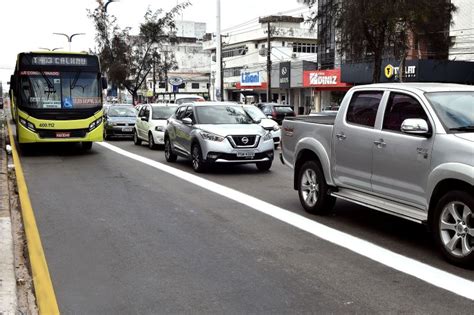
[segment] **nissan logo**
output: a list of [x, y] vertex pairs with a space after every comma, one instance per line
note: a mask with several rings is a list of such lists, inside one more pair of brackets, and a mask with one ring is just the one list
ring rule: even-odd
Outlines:
[[246, 137], [243, 137], [241, 140], [243, 144], [247, 144], [249, 141], [250, 140]]

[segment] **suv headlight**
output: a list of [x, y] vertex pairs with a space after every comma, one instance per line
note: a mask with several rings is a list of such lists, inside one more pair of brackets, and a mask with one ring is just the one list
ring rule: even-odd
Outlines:
[[276, 131], [280, 130], [280, 126], [277, 124], [273, 126], [273, 131]]
[[214, 141], [221, 142], [226, 138], [212, 133], [204, 132], [200, 132], [200, 134], [204, 140]]
[[155, 129], [155, 131], [162, 132], [164, 132], [166, 128], [165, 126], [156, 126]]
[[264, 136], [263, 139], [263, 141], [266, 141], [273, 140], [273, 136], [272, 136], [271, 132], [268, 131]]

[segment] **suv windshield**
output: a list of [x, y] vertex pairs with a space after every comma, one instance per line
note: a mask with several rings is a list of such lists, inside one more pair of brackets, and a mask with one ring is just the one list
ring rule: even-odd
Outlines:
[[171, 117], [175, 112], [177, 108], [177, 106], [152, 106], [153, 110], [152, 119], [155, 120], [165, 120]]
[[292, 113], [293, 111], [292, 107], [288, 106], [275, 106], [275, 111], [278, 113]]
[[426, 93], [425, 95], [437, 113], [440, 119], [446, 128], [451, 131], [474, 131], [474, 92], [457, 92], [451, 91], [449, 92], [438, 92]]
[[195, 106], [196, 111], [197, 121], [198, 124], [252, 124], [253, 120], [248, 116], [241, 106], [230, 106], [215, 105], [211, 106]]
[[24, 71], [21, 74], [21, 104], [23, 107], [37, 109], [81, 109], [97, 107], [101, 105], [98, 83], [98, 77], [97, 73], [80, 72], [58, 72], [52, 71], [48, 72]]
[[136, 110], [132, 107], [123, 107], [113, 106], [108, 109], [107, 115], [111, 117], [136, 117]]
[[267, 118], [263, 112], [258, 108], [254, 106], [245, 106], [243, 107], [245, 111], [254, 121], [258, 121], [262, 119], [266, 119]]

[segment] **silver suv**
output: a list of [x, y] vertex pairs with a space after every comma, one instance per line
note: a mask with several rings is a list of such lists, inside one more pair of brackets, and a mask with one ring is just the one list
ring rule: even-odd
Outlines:
[[274, 155], [272, 134], [258, 125], [246, 114], [241, 105], [225, 102], [195, 102], [180, 106], [170, 119], [165, 134], [165, 157], [168, 162], [175, 162], [178, 155], [192, 160], [193, 169], [197, 172], [202, 172], [212, 163], [233, 163], [237, 164], [248, 163], [255, 163], [260, 172], [270, 170]]

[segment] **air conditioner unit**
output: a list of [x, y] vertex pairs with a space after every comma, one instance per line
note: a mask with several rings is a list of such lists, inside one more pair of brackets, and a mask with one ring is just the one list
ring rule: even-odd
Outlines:
[[296, 53], [292, 53], [291, 58], [295, 59], [296, 57], [297, 59], [297, 54]]

